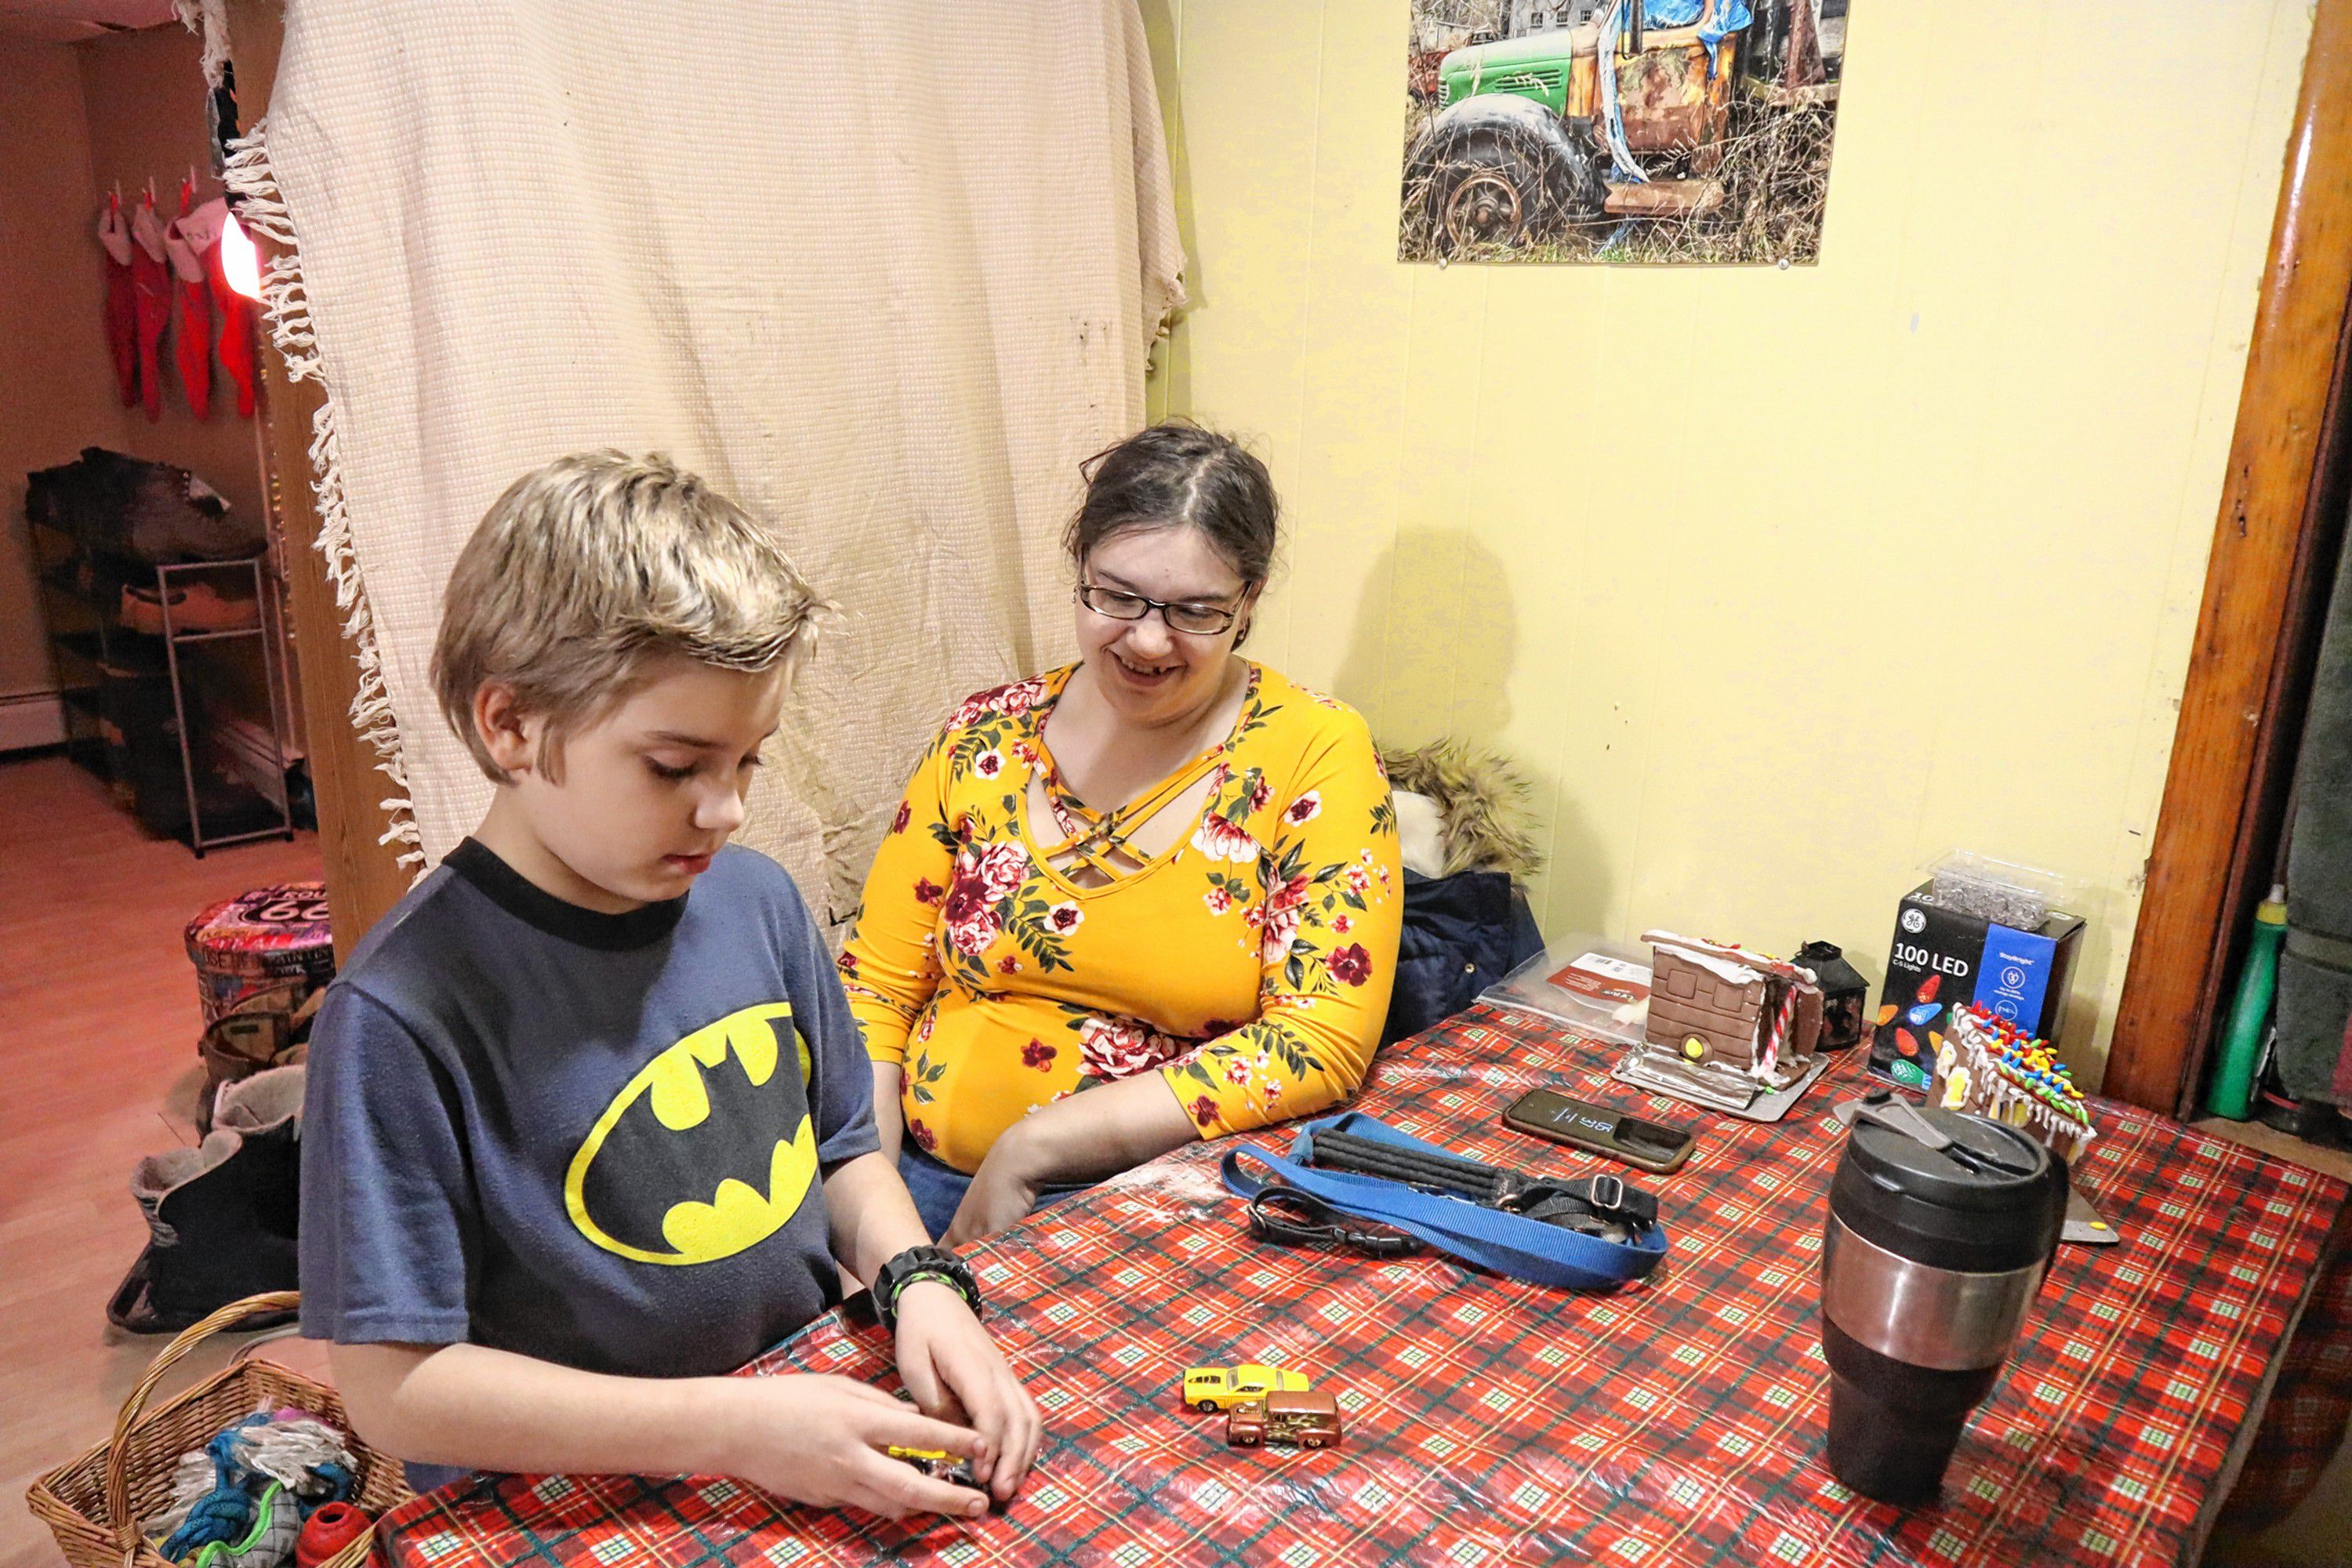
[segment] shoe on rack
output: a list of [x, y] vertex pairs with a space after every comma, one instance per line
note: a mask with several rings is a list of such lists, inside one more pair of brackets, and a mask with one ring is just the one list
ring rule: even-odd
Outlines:
[[[253, 598], [226, 596], [212, 584], [196, 579], [169, 589], [171, 630], [180, 634], [242, 629], [258, 624], [258, 602]], [[164, 590], [147, 584], [128, 584], [122, 590], [119, 619], [124, 626], [149, 636], [165, 635]]]

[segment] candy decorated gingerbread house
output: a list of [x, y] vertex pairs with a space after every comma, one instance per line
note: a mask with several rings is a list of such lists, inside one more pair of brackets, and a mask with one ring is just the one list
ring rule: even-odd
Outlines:
[[1707, 1100], [1744, 1106], [1759, 1094], [1788, 1088], [1805, 1076], [1820, 1037], [1823, 997], [1811, 969], [1734, 945], [1694, 940], [1664, 931], [1650, 931], [1642, 938], [1654, 951], [1652, 990], [1639, 1069]]
[[1955, 1011], [1937, 1052], [1928, 1103], [1977, 1114], [2024, 1130], [2070, 1163], [2096, 1134], [2081, 1094], [2072, 1083], [2070, 1069], [2057, 1062], [2051, 1045], [1974, 1003]]

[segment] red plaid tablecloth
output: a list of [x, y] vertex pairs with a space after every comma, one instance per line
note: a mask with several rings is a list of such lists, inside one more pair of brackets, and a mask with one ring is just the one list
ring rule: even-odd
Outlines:
[[[1752, 1126], [1642, 1095], [1606, 1078], [1614, 1055], [1528, 1016], [1479, 1008], [1383, 1055], [1357, 1107], [1480, 1159], [1580, 1173], [1596, 1163], [1500, 1129], [1500, 1109], [1539, 1083], [1699, 1129], [1698, 1151], [1678, 1175], [1637, 1178], [1660, 1193], [1672, 1250], [1648, 1283], [1612, 1296], [1569, 1294], [1471, 1272], [1440, 1257], [1383, 1262], [1256, 1242], [1215, 1179], [1216, 1145], [1192, 1147], [1051, 1209], [974, 1253], [994, 1332], [1047, 1416], [1048, 1440], [1027, 1488], [1002, 1517], [915, 1525], [782, 1507], [735, 1481], [502, 1477], [418, 1500], [387, 1521], [387, 1550], [402, 1568], [919, 1562], [946, 1564], [1480, 1563], [2194, 1563], [2245, 1427], [2310, 1285], [2345, 1184], [2111, 1102], [2077, 1177], [2127, 1238], [2114, 1248], [2063, 1247], [2015, 1359], [1963, 1438], [1937, 1508], [1908, 1512], [1857, 1499], [1822, 1463], [1827, 1377], [1817, 1343], [1816, 1275], [1822, 1207], [1843, 1135], [1829, 1110], [1859, 1087], [1862, 1053], [1849, 1053], [1781, 1125]], [[1244, 1361], [1295, 1366], [1339, 1394], [1348, 1430], [1335, 1451], [1228, 1450], [1219, 1418], [1183, 1413], [1175, 1393], [1184, 1365]], [[834, 1314], [752, 1369], [841, 1373], [894, 1385], [884, 1332]]]
[[2339, 1212], [2333, 1237], [2240, 1473], [2219, 1521], [2221, 1529], [2241, 1535], [2261, 1531], [2284, 1519], [2309, 1495], [2342, 1444], [2352, 1412], [2352, 1208]]

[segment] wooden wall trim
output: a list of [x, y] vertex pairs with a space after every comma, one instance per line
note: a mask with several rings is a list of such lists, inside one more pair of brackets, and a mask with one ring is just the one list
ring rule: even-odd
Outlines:
[[2189, 1110], [2219, 1008], [2239, 910], [2251, 874], [2249, 849], [2262, 821], [2265, 738], [2280, 734], [2279, 701], [2296, 683], [2285, 675], [2296, 581], [2315, 528], [2330, 403], [2352, 295], [2352, 0], [2319, 0], [2308, 48], [2173, 751], [2104, 1082], [2105, 1094], [2172, 1115]]
[[[263, 480], [287, 541], [287, 619], [299, 678], [307, 743], [338, 962], [347, 959], [353, 944], [405, 892], [409, 878], [382, 837], [391, 823], [380, 802], [392, 792], [372, 749], [359, 739], [350, 716], [360, 672], [317, 544], [319, 523], [309, 454], [313, 419], [324, 397], [316, 382], [289, 383], [283, 358], [265, 341], [260, 351]], [[230, 0], [227, 9], [241, 121], [248, 127], [266, 111], [282, 41], [282, 0]]]

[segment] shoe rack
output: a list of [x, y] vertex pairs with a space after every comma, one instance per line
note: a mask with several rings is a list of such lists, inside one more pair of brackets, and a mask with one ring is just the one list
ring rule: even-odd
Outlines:
[[[279, 648], [271, 630], [267, 557], [156, 565], [137, 571], [86, 554], [73, 536], [39, 517], [31, 517], [47, 634], [66, 716], [68, 753], [110, 785], [118, 800], [153, 828], [185, 841], [199, 858], [209, 849], [257, 838], [293, 837], [292, 810], [283, 774], [287, 752]], [[278, 763], [268, 792], [221, 777], [204, 752], [206, 711], [227, 709], [206, 650], [255, 641], [268, 696], [268, 731]], [[190, 617], [192, 605], [252, 605], [250, 622], [208, 624], [218, 617]], [[176, 777], [166, 779], [153, 763], [167, 743], [176, 752]], [[160, 696], [169, 688], [168, 721]]]

